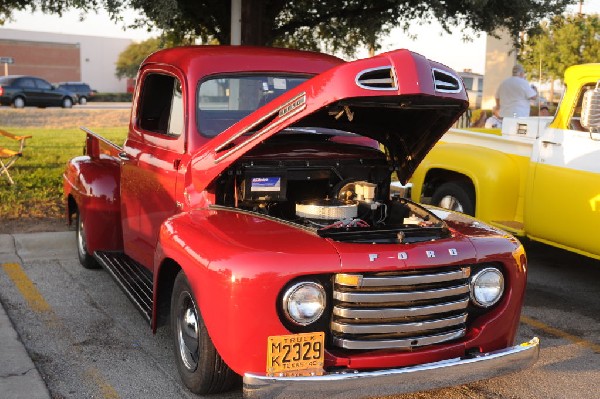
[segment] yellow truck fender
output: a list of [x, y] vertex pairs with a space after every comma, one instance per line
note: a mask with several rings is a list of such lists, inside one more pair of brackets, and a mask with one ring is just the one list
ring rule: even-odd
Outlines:
[[430, 152], [414, 173], [411, 179], [413, 185], [411, 195], [412, 200], [419, 202], [430, 202], [436, 192], [443, 184], [453, 182], [464, 188], [472, 198], [474, 209], [474, 216], [487, 222], [513, 220], [520, 208], [519, 201], [523, 202], [520, 173], [516, 160], [511, 156], [497, 150], [477, 146], [439, 142]]

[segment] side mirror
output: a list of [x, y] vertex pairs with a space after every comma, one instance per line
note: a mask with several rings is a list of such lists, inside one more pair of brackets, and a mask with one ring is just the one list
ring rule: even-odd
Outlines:
[[594, 89], [587, 90], [583, 97], [581, 115], [581, 125], [590, 132], [591, 139], [596, 140], [600, 140], [600, 82], [599, 80]]

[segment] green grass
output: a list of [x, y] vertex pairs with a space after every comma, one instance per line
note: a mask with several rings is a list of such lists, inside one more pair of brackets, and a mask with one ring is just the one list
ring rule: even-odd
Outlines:
[[[62, 193], [62, 174], [69, 159], [82, 154], [85, 140], [85, 133], [78, 129], [14, 128], [8, 128], [9, 132], [18, 135], [29, 135], [33, 137], [27, 140], [23, 155], [9, 170], [15, 184], [10, 185], [5, 175], [0, 176], [0, 214], [3, 219], [48, 217], [49, 218], [59, 218], [64, 216], [64, 207]], [[122, 144], [127, 134], [126, 128], [97, 128], [93, 130], [115, 143]], [[12, 149], [18, 149], [11, 140], [0, 137], [0, 146]]]

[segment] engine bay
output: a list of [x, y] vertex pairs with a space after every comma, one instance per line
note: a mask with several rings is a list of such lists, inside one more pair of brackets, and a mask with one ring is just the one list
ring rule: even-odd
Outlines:
[[450, 233], [444, 222], [429, 211], [405, 198], [389, 195], [393, 169], [385, 152], [380, 149], [377, 142], [357, 135], [325, 129], [289, 129], [272, 137], [245, 155], [227, 170], [216, 183], [217, 204], [264, 215], [304, 226], [317, 232], [320, 236], [347, 242], [384, 243], [409, 243], [447, 237]]

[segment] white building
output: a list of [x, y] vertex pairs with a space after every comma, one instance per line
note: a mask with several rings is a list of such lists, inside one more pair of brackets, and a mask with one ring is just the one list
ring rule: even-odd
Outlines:
[[[117, 79], [115, 75], [116, 69], [116, 62], [120, 53], [126, 49], [133, 41], [129, 39], [102, 37], [73, 34], [66, 34], [8, 29], [0, 27], [0, 57], [11, 57], [15, 60], [14, 64], [9, 65], [9, 74], [30, 74], [42, 77], [54, 83], [67, 80], [72, 81], [83, 81], [99, 92], [127, 92], [127, 79]], [[78, 66], [77, 61], [77, 53], [79, 53]]]

